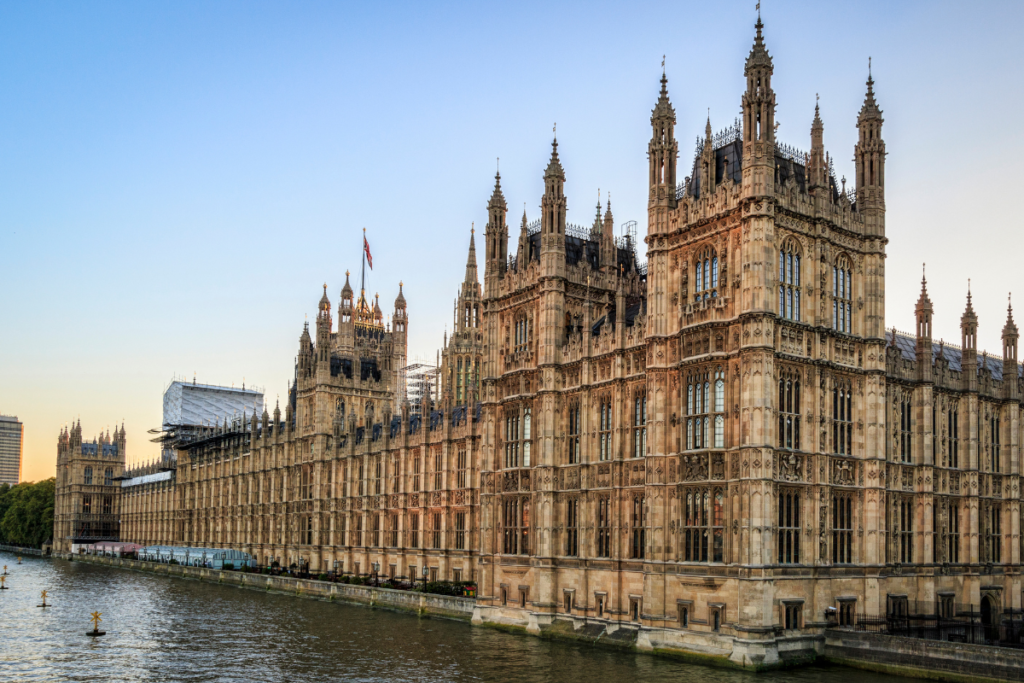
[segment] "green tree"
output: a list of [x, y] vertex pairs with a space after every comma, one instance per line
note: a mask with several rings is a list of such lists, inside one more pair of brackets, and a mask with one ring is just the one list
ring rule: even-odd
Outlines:
[[39, 548], [53, 537], [53, 522], [55, 502], [55, 479], [51, 478], [37, 483], [25, 483], [10, 487], [0, 487], [0, 543]]

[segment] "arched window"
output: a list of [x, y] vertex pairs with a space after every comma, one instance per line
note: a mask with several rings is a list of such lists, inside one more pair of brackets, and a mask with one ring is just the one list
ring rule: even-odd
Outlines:
[[633, 421], [634, 423], [633, 433], [634, 431], [633, 457], [637, 458], [646, 455], [647, 433], [646, 425], [647, 421], [647, 398], [645, 393], [638, 393], [634, 399]]
[[832, 398], [832, 418], [833, 452], [844, 455], [852, 455], [852, 394], [850, 382], [846, 380], [838, 380], [833, 383]]
[[604, 461], [611, 459], [612, 406], [610, 397], [605, 397], [601, 399], [599, 406], [599, 460]]
[[792, 240], [788, 240], [778, 254], [779, 262], [779, 294], [778, 311], [781, 318], [797, 321], [801, 320], [801, 257], [796, 243]]
[[577, 464], [580, 460], [580, 407], [578, 402], [574, 402], [569, 406], [568, 413], [568, 464]]
[[849, 258], [844, 255], [838, 258], [833, 268], [833, 329], [848, 334], [852, 334], [852, 273]]
[[105, 468], [104, 477], [104, 486], [113, 486], [113, 472], [112, 468]]
[[696, 370], [687, 377], [686, 413], [687, 417], [685, 424], [686, 434], [686, 450], [694, 450], [712, 448], [724, 448], [725, 402], [724, 394], [725, 386], [725, 373], [723, 367], [716, 367], [714, 371]]
[[695, 272], [694, 301], [717, 297], [719, 267], [717, 255], [714, 249], [709, 246], [700, 251], [695, 264]]
[[83, 474], [83, 483], [86, 485], [91, 485], [93, 480], [93, 471], [92, 467], [85, 467]]
[[528, 341], [528, 322], [525, 315], [521, 315], [515, 319], [514, 330], [514, 351], [518, 352], [526, 348]]
[[778, 448], [800, 449], [800, 415], [801, 403], [800, 399], [801, 391], [800, 375], [795, 373], [783, 372], [779, 379], [778, 424]]

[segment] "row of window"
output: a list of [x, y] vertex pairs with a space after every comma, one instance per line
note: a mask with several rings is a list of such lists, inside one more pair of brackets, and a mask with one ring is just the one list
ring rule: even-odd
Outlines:
[[[88, 466], [83, 469], [83, 485], [91, 485], [94, 483], [93, 468], [94, 467]], [[113, 469], [109, 467], [104, 469], [103, 480], [103, 485], [108, 486], [113, 486]]]
[[[368, 526], [364, 530], [364, 515], [356, 515], [353, 520], [354, 528], [348, 533], [344, 517], [340, 518], [337, 528], [322, 531], [335, 534], [334, 540], [320, 539], [332, 544], [377, 547], [398, 547], [419, 548], [430, 549], [443, 549], [443, 514], [439, 512], [425, 513], [426, 523], [421, 533], [421, 513], [407, 513], [406, 529], [400, 529], [399, 513], [374, 513], [366, 520]], [[452, 547], [456, 550], [467, 550], [468, 544], [467, 511], [457, 511], [452, 514], [452, 521], [448, 531], [451, 536]], [[316, 542], [314, 534], [315, 527], [311, 516], [303, 516], [299, 521], [299, 543], [313, 546]], [[258, 531], [260, 536], [271, 533], [270, 524], [265, 528], [261, 519]], [[283, 523], [280, 532], [284, 535]]]

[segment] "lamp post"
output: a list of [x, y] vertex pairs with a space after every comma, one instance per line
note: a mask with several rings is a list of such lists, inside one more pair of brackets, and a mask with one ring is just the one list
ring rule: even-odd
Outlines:
[[426, 586], [429, 570], [425, 563], [422, 570], [423, 582], [423, 592], [426, 592]]
[[380, 569], [380, 565], [379, 562], [375, 562], [372, 564], [373, 574], [373, 585], [376, 587], [378, 584], [378, 573]]

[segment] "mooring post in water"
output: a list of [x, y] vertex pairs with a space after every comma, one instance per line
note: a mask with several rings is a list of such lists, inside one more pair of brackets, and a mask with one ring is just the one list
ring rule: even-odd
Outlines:
[[46, 603], [47, 591], [43, 590], [41, 594], [42, 600], [42, 604], [38, 605], [38, 607], [45, 608], [50, 606], [52, 606]]
[[96, 611], [91, 614], [91, 619], [89, 620], [93, 622], [93, 631], [87, 631], [85, 635], [95, 637], [105, 635], [105, 631], [100, 631], [98, 627], [100, 622], [102, 621], [100, 612]]
[[7, 590], [8, 588], [4, 585], [5, 583], [6, 577], [1, 575], [0, 576], [0, 590]]

